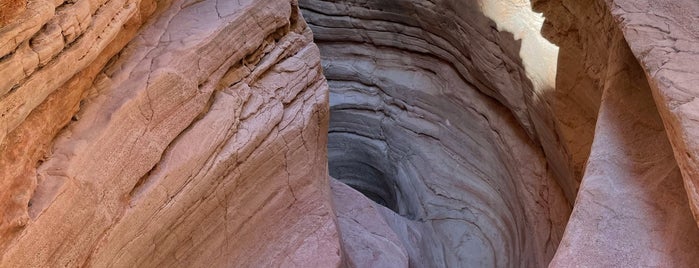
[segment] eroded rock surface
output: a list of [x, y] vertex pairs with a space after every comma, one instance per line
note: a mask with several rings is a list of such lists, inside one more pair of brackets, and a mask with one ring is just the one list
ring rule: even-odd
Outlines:
[[4, 0], [0, 2], [0, 27], [5, 25], [14, 19], [26, 9], [26, 0]]
[[544, 267], [690, 267], [699, 262], [699, 221], [697, 107], [695, 86], [699, 36], [696, 22], [699, 6], [694, 0], [593, 0], [432, 0], [359, 1], [293, 0], [224, 1], [200, 0], [0, 0], [0, 267]]
[[699, 154], [699, 103], [696, 99], [699, 94], [696, 84], [699, 79], [699, 72], [695, 64], [699, 58], [699, 26], [696, 21], [699, 13], [699, 3], [690, 0], [670, 1], [619, 1], [610, 2], [611, 12], [620, 23], [618, 23], [632, 51], [644, 69], [650, 86], [653, 91], [658, 110], [661, 116], [676, 159], [682, 173], [686, 190], [694, 217], [699, 227], [699, 162], [697, 158]]
[[[330, 174], [404, 217], [386, 217], [397, 236], [418, 238], [403, 242], [413, 265], [454, 266], [461, 262], [483, 266], [507, 266], [531, 257], [504, 254], [513, 236], [496, 243], [488, 234], [513, 234], [482, 218], [467, 222], [477, 226], [497, 255], [488, 253], [484, 245], [459, 236], [459, 230], [474, 229], [454, 223], [447, 228], [430, 220], [444, 214], [463, 220], [468, 213], [447, 213], [465, 203], [462, 209], [493, 212], [490, 220], [518, 214], [509, 204], [509, 215], [497, 214], [507, 210], [486, 197], [512, 197], [518, 195], [499, 184], [515, 182], [514, 189], [545, 185], [548, 189], [560, 187], [575, 209], [552, 266], [692, 266], [699, 243], [690, 210], [696, 200], [692, 146], [696, 138], [691, 136], [694, 93], [687, 84], [693, 81], [692, 56], [694, 35], [691, 15], [697, 6], [689, 1], [669, 2], [595, 1], [584, 3], [573, 1], [535, 1], [533, 6], [548, 18], [542, 31], [545, 37], [560, 46], [555, 89], [538, 88], [521, 54], [534, 53], [532, 47], [520, 47], [501, 32], [492, 32], [492, 23], [477, 12], [480, 8], [491, 17], [514, 10], [485, 2], [456, 1], [419, 2], [309, 1], [300, 2], [319, 43], [331, 91], [331, 120], [329, 142]], [[517, 156], [528, 155], [518, 147], [533, 142], [532, 152], [545, 156], [545, 165], [554, 181], [542, 176], [532, 180], [516, 179]], [[468, 186], [482, 179], [499, 190], [495, 193]], [[482, 130], [490, 128], [509, 145], [504, 147]], [[515, 264], [521, 266], [546, 264], [549, 254], [534, 261]], [[533, 211], [522, 194], [516, 198], [524, 211]], [[514, 115], [508, 120], [492, 120], [510, 116], [507, 112], [498, 115], [501, 104]], [[543, 206], [551, 208], [562, 202], [550, 197]], [[496, 24], [504, 29], [512, 26], [506, 17]], [[536, 170], [536, 157], [528, 156], [530, 170]], [[536, 237], [537, 231], [518, 229], [518, 233]], [[554, 221], [561, 214], [536, 214]], [[507, 131], [523, 131], [519, 140]], [[514, 216], [515, 222], [526, 222], [532, 219]], [[486, 196], [483, 206], [474, 201]], [[507, 175], [497, 173], [509, 168]], [[479, 115], [469, 115], [469, 108]], [[483, 161], [481, 165], [467, 163]], [[477, 123], [484, 118], [487, 124]]]
[[[41, 1], [28, 1], [26, 10], [16, 19], [1, 28], [0, 35], [0, 118], [0, 171], [0, 235], [0, 251], [4, 252], [7, 245], [30, 220], [28, 209], [37, 184], [36, 166], [44, 161], [55, 136], [69, 122], [78, 109], [81, 101], [86, 95], [94, 79], [110, 58], [119, 52], [134, 36], [146, 17], [154, 12], [155, 3], [151, 1], [125, 3], [121, 1], [99, 2], [84, 1], [64, 3]], [[63, 32], [63, 28], [72, 30]]]
[[518, 56], [518, 42], [509, 34], [494, 29], [494, 23], [480, 13], [477, 1], [440, 1], [432, 4], [419, 1], [343, 1], [301, 1], [301, 6], [321, 49], [324, 70], [331, 90], [331, 119], [328, 149], [331, 175], [403, 216], [389, 217], [388, 221], [403, 241], [413, 267], [455, 267], [465, 264], [481, 267], [535, 267], [545, 265], [552, 257], [567, 217], [568, 204], [542, 151], [532, 140], [535, 134], [527, 108], [533, 90]]
[[699, 257], [694, 253], [699, 252], [699, 232], [690, 213], [679, 169], [642, 70], [633, 57], [626, 43], [620, 37], [621, 33], [617, 31], [615, 41], [611, 48], [601, 107], [592, 148], [573, 213], [567, 227], [566, 235], [551, 266], [558, 267], [598, 266], [614, 267], [621, 266], [690, 267], [699, 261]]
[[[690, 159], [692, 154], [687, 144], [693, 144], [696, 139], [685, 133], [692, 127], [689, 118], [689, 114], [673, 108], [679, 103], [674, 98], [691, 98], [692, 90], [686, 90], [681, 94], [677, 91], [692, 78], [694, 72], [690, 66], [680, 63], [691, 57], [691, 46], [683, 45], [683, 40], [691, 39], [686, 13], [696, 9], [696, 3], [677, 1], [634, 2], [628, 1], [595, 1], [590, 5], [573, 1], [535, 1], [534, 7], [544, 12], [547, 19], [543, 33], [560, 46], [557, 92], [581, 81], [594, 81], [581, 85], [579, 90], [602, 93], [593, 142], [577, 200], [563, 239], [552, 265], [556, 267], [599, 266], [657, 266], [682, 267], [694, 265], [699, 244], [696, 227], [690, 211], [697, 199], [693, 195], [692, 181], [696, 180]], [[572, 77], [582, 77], [582, 80], [568, 80]]]
[[387, 213], [393, 213], [347, 185], [331, 177], [330, 181], [333, 194], [334, 206], [338, 221], [338, 226], [341, 234], [343, 247], [348, 266], [353, 267], [408, 267], [409, 261], [408, 254], [399, 237], [390, 227], [382, 214], [382, 210], [387, 210]]
[[[126, 22], [138, 18], [139, 2], [107, 1], [77, 1], [60, 10], [97, 8], [93, 21], [71, 46], [49, 51], [45, 59], [33, 44], [52, 26], [44, 26], [31, 40], [21, 42], [1, 64], [25, 64], [18, 67], [2, 67], [9, 90], [0, 102], [4, 112], [2, 119], [6, 157], [1, 159], [16, 166], [26, 159], [16, 150], [35, 150], [37, 159], [28, 159], [22, 169], [2, 169], [6, 172], [20, 172], [13, 176], [2, 176], [3, 229], [1, 267], [83, 266], [98, 267], [215, 266], [304, 266], [331, 267], [340, 264], [340, 245], [326, 177], [327, 87], [321, 72], [319, 53], [294, 1], [255, 1], [245, 2], [187, 1], [159, 2], [154, 16], [135, 37], [124, 34]], [[50, 124], [39, 144], [33, 135], [21, 136], [24, 124]], [[125, 49], [108, 47], [113, 41], [115, 36], [133, 40]], [[55, 128], [45, 113], [68, 113]], [[70, 98], [58, 96], [65, 82]], [[104, 33], [97, 21], [105, 20], [105, 27], [116, 30]], [[85, 65], [85, 76], [71, 77]], [[47, 20], [60, 22], [61, 11]], [[103, 69], [107, 59], [119, 51]], [[9, 91], [12, 82], [20, 85]], [[49, 37], [46, 42], [62, 40]], [[88, 88], [72, 87], [77, 83]], [[32, 58], [22, 53], [34, 53]]]

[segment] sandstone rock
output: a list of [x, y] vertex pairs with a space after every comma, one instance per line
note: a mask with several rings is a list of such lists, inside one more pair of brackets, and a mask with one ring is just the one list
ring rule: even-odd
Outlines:
[[[14, 128], [3, 124], [0, 133], [7, 133], [8, 138], [0, 144], [0, 175], [3, 179], [0, 183], [0, 223], [0, 236], [7, 238], [0, 240], [0, 249], [4, 249], [6, 245], [29, 220], [28, 208], [32, 205], [30, 200], [37, 185], [36, 166], [43, 161], [55, 136], [70, 120], [77, 111], [80, 103], [96, 76], [111, 57], [118, 53], [135, 34], [145, 18], [153, 12], [155, 7], [154, 2], [144, 1], [135, 10], [133, 16], [122, 21], [112, 21], [121, 24], [114, 32], [113, 40], [106, 40], [106, 46], [103, 50], [94, 52], [96, 58], [83, 69], [73, 63], [70, 58], [60, 55], [48, 64], [63, 64], [63, 69], [55, 68], [39, 78], [39, 72], [22, 79], [24, 83], [47, 83], [41, 80], [51, 76], [53, 84], [55, 79], [70, 78], [65, 84], [45, 88], [49, 94], [44, 101], [31, 86], [25, 89], [26, 98], [22, 101], [40, 103], [29, 115]], [[25, 62], [29, 60], [22, 57], [20, 53], [16, 52], [0, 60], [0, 73], [5, 74], [16, 71], [23, 72], [21, 68], [17, 69], [11, 66], [14, 62]], [[0, 36], [0, 40], [11, 42], [22, 41], [23, 35], [14, 35], [17, 28], [26, 28], [36, 21], [32, 21], [3, 28], [4, 34]], [[8, 100], [17, 94], [21, 83], [14, 85], [12, 92], [3, 94], [1, 102], [24, 107], [26, 102], [15, 103]], [[107, 16], [111, 13], [104, 12], [97, 14], [98, 20], [112, 19]], [[12, 82], [11, 76], [4, 76], [0, 83]], [[11, 114], [5, 114], [10, 110], [3, 110], [3, 120]], [[84, 35], [85, 43], [95, 43]], [[29, 40], [23, 40], [25, 49]], [[66, 48], [66, 54], [73, 48]], [[70, 65], [74, 68], [64, 68]], [[33, 12], [31, 8], [27, 13]]]
[[[0, 65], [0, 73], [4, 78], [0, 87], [0, 94], [5, 95], [0, 101], [0, 126], [4, 126], [0, 133], [0, 142], [4, 142], [7, 135], [26, 119], [30, 112], [45, 100], [47, 96], [73, 76], [94, 61], [104, 49], [121, 31], [124, 24], [138, 13], [141, 1], [114, 0], [103, 3], [91, 3], [87, 0], [62, 4], [51, 11], [37, 10], [29, 22], [10, 26], [0, 41], [0, 57], [4, 57]], [[46, 8], [46, 3], [36, 4]]]
[[[570, 77], [586, 77], [595, 83], [581, 83], [580, 90], [591, 92], [603, 92], [593, 145], [575, 207], [558, 252], [551, 266], [575, 267], [579, 266], [652, 266], [683, 267], [695, 265], [699, 239], [688, 208], [697, 200], [691, 195], [692, 168], [685, 164], [687, 156], [678, 144], [695, 140], [685, 135], [679, 135], [673, 127], [673, 116], [665, 110], [675, 102], [666, 99], [657, 85], [655, 72], [649, 72], [649, 61], [664, 65], [674, 58], [663, 53], [647, 58], [648, 53], [663, 48], [654, 43], [658, 36], [649, 34], [665, 27], [646, 3], [615, 1], [593, 1], [592, 5], [571, 1], [556, 1], [534, 1], [535, 8], [542, 10], [547, 18], [543, 32], [561, 47], [557, 91], [575, 83]], [[665, 3], [657, 2], [657, 9], [672, 17], [665, 8]], [[690, 195], [683, 194], [681, 177]], [[687, 80], [676, 76], [669, 84]], [[676, 38], [665, 35], [667, 41]], [[645, 8], [642, 12], [633, 6]], [[647, 47], [642, 53], [638, 47]], [[577, 56], [565, 58], [568, 54]], [[585, 68], [574, 67], [582, 64]]]
[[334, 206], [342, 239], [343, 251], [350, 267], [408, 267], [408, 255], [399, 238], [384, 219], [380, 211], [382, 207], [345, 184], [331, 178], [331, 187], [333, 194]]
[[614, 43], [610, 50], [601, 108], [596, 127], [594, 141], [581, 187], [564, 237], [551, 267], [587, 267], [592, 266], [615, 267], [622, 266], [689, 267], [699, 262], [699, 232], [691, 216], [678, 167], [673, 157], [671, 148], [643, 72], [631, 53], [618, 30], [611, 33]]
[[0, 27], [5, 25], [11, 21], [25, 10], [26, 6], [26, 0], [2, 0], [0, 3]]
[[699, 218], [697, 116], [694, 63], [698, 54], [699, 28], [694, 24], [699, 7], [694, 1], [566, 0], [533, 0], [531, 4], [518, 0], [395, 0], [389, 1], [269, 0], [247, 1], [182, 0], [0, 0], [0, 267], [545, 267], [690, 267], [699, 261]]
[[674, 154], [684, 179], [684, 184], [694, 217], [699, 227], [699, 163], [697, 159], [699, 155], [699, 102], [694, 101], [699, 94], [695, 84], [699, 77], [699, 73], [695, 64], [699, 58], [699, 27], [696, 22], [699, 11], [699, 3], [690, 0], [670, 1], [625, 1], [619, 0], [609, 2], [611, 12], [618, 21], [621, 29], [632, 51], [644, 69], [673, 149]]
[[[114, 53], [120, 49], [104, 50], [94, 42], [88, 50], [80, 52], [82, 41], [97, 24], [98, 17], [73, 45], [40, 70], [27, 75], [20, 87], [2, 99], [9, 116], [2, 118], [6, 140], [23, 138], [15, 133], [28, 121], [34, 128], [50, 119], [48, 113], [71, 106], [65, 113], [74, 113], [78, 101], [82, 103], [80, 110], [54, 140], [46, 157], [34, 172], [35, 160], [29, 159], [14, 183], [30, 183], [20, 189], [3, 186], [3, 192], [12, 197], [21, 193], [27, 198], [13, 204], [4, 200], [2, 204], [21, 210], [20, 223], [6, 227], [18, 237], [3, 237], [2, 267], [80, 266], [251, 266], [337, 266], [340, 261], [340, 245], [326, 177], [327, 87], [320, 69], [318, 49], [312, 44], [312, 36], [293, 1], [217, 2], [213, 1], [195, 2], [159, 3], [155, 18], [145, 25], [131, 43], [102, 68], [109, 56], [72, 82], [90, 86], [85, 97], [81, 91], [66, 90], [69, 97], [53, 95], [43, 103], [42, 92], [61, 92], [44, 78], [52, 74], [54, 83], [60, 84], [63, 76], [70, 78], [71, 72], [56, 73], [78, 55], [84, 56]], [[124, 3], [109, 1], [103, 6], [127, 18], [134, 12], [107, 7]], [[30, 95], [22, 95], [34, 80], [45, 82]], [[59, 128], [45, 132], [44, 147], [49, 145]], [[42, 148], [22, 148], [42, 157]], [[5, 61], [14, 63], [21, 54], [15, 53]], [[123, 29], [117, 19], [108, 26]], [[130, 3], [125, 6], [137, 10], [139, 3]], [[22, 99], [24, 104], [17, 107], [13, 99]], [[71, 71], [79, 71], [80, 65], [73, 64]], [[32, 113], [25, 119], [22, 114], [24, 110]], [[53, 41], [50, 33], [44, 40]]]
[[543, 154], [531, 138], [535, 133], [529, 120], [525, 95], [533, 92], [518, 56], [518, 44], [511, 35], [496, 31], [493, 22], [481, 14], [476, 1], [440, 1], [427, 6], [421, 1], [368, 2], [362, 1], [309, 1], [301, 1], [301, 6], [320, 46], [325, 74], [329, 82], [331, 117], [328, 151], [331, 175], [352, 186], [398, 213], [387, 213], [387, 221], [404, 243], [412, 267], [458, 267], [466, 264], [478, 267], [538, 267], [546, 264], [553, 255], [567, 217], [568, 204]]
[[[413, 265], [455, 266], [459, 261], [486, 266], [508, 266], [508, 256], [499, 255], [492, 264], [479, 258], [490, 255], [483, 251], [467, 257], [448, 246], [440, 248], [466, 227], [424, 227], [431, 214], [451, 206], [442, 204], [435, 210], [429, 191], [467, 204], [469, 209], [479, 206], [465, 195], [490, 196], [471, 190], [456, 190], [479, 178], [498, 178], [481, 166], [476, 167], [481, 173], [450, 185], [448, 178], [470, 173], [460, 160], [449, 162], [454, 155], [467, 159], [478, 159], [490, 165], [505, 167], [517, 161], [498, 162], [487, 156], [499, 149], [486, 149], [491, 141], [474, 138], [488, 136], [472, 129], [488, 129], [469, 119], [462, 107], [471, 107], [489, 121], [488, 111], [498, 109], [475, 104], [473, 95], [455, 106], [448, 101], [460, 100], [458, 90], [469, 90], [489, 95], [509, 109], [531, 139], [541, 145], [556, 179], [570, 201], [576, 200], [575, 212], [553, 266], [587, 266], [692, 265], [698, 242], [677, 172], [677, 165], [670, 153], [671, 147], [685, 180], [690, 202], [695, 202], [690, 148], [694, 138], [690, 136], [692, 107], [682, 111], [677, 109], [691, 93], [688, 86], [679, 86], [673, 81], [691, 81], [693, 72], [686, 60], [691, 58], [692, 28], [688, 26], [694, 5], [688, 2], [668, 3], [601, 1], [584, 4], [574, 1], [534, 1], [534, 7], [545, 13], [544, 35], [561, 47], [555, 91], [540, 91], [522, 79], [526, 63], [513, 56], [519, 48], [503, 37], [494, 40], [488, 33], [488, 20], [478, 16], [474, 2], [439, 1], [424, 4], [407, 1], [384, 3], [345, 1], [341, 3], [309, 0], [301, 2], [319, 43], [331, 89], [331, 118], [329, 153], [331, 174], [409, 219], [387, 216], [387, 221], [399, 237], [432, 237], [403, 242]], [[622, 33], [628, 38], [631, 49], [644, 65], [672, 146], [664, 138], [665, 132], [647, 90], [649, 86], [626, 46]], [[479, 4], [491, 17], [512, 11], [507, 8], [481, 0]], [[514, 60], [504, 63], [506, 72], [477, 59], [484, 55]], [[496, 128], [499, 137], [520, 145], [503, 132], [502, 128], [512, 128], [513, 124]], [[458, 138], [461, 145], [450, 145], [442, 128]], [[664, 76], [664, 68], [648, 69], [659, 65], [671, 67], [672, 75]], [[547, 181], [540, 178], [522, 183], [526, 187]], [[661, 58], [669, 52], [688, 56], [680, 57]], [[504, 211], [488, 201], [491, 211]], [[496, 25], [505, 28], [510, 22], [506, 19]], [[469, 252], [481, 251], [484, 246], [474, 246]], [[531, 48], [522, 47], [520, 53], [532, 53]], [[521, 150], [504, 149], [515, 156]], [[449, 166], [449, 171], [439, 172], [441, 165]], [[583, 185], [576, 199], [578, 184], [582, 179]], [[449, 185], [445, 191], [432, 185]], [[439, 146], [451, 156], [440, 155]], [[643, 42], [660, 38], [657, 44]], [[624, 20], [620, 30], [616, 18]], [[450, 113], [460, 115], [459, 119], [449, 117]], [[453, 236], [445, 239], [439, 236], [447, 233]], [[443, 17], [451, 17], [451, 22], [443, 22]], [[631, 112], [618, 109], [627, 105]], [[667, 34], [673, 28], [678, 36]], [[443, 258], [434, 252], [447, 252]], [[469, 146], [468, 139], [479, 140]], [[423, 139], [439, 140], [431, 144]], [[514, 196], [510, 191], [500, 196]], [[501, 248], [493, 252], [507, 252]]]

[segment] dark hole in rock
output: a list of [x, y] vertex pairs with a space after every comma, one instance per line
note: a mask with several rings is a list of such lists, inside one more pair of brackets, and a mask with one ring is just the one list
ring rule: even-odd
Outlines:
[[[392, 210], [398, 213], [395, 194], [391, 186], [393, 178], [387, 176], [383, 170], [383, 166], [376, 166], [376, 164], [387, 164], [378, 162], [370, 162], [375, 157], [371, 155], [371, 148], [364, 147], [361, 143], [355, 145], [351, 144], [339, 144], [335, 143], [331, 150], [336, 150], [344, 146], [348, 149], [345, 154], [341, 151], [333, 151], [333, 156], [329, 162], [329, 170], [332, 177], [336, 178], [360, 192], [375, 202]], [[330, 139], [334, 141], [339, 139]]]

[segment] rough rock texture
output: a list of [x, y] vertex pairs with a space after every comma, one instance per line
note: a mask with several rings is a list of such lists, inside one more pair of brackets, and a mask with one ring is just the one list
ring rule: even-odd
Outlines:
[[[562, 0], [534, 1], [534, 7], [543, 12], [547, 19], [542, 33], [560, 46], [556, 91], [567, 91], [570, 87], [593, 96], [598, 92], [603, 93], [598, 103], [600, 107], [590, 154], [574, 210], [559, 249], [551, 265], [555, 267], [602, 266], [637, 267], [641, 266], [672, 267], [692, 267], [698, 262], [696, 253], [699, 249], [699, 232], [688, 208], [697, 201], [693, 193], [692, 181], [696, 179], [691, 163], [691, 145], [697, 139], [686, 133], [691, 127], [691, 105], [684, 105], [678, 99], [691, 99], [694, 94], [687, 84], [695, 73], [686, 60], [691, 57], [691, 46], [683, 40], [697, 36], [687, 31], [691, 25], [686, 14], [697, 8], [696, 2], [672, 1], [639, 2], [635, 1], [594, 1], [590, 3]], [[684, 93], [678, 94], [679, 88], [685, 88]], [[674, 22], [675, 29], [665, 22]], [[682, 180], [688, 193], [684, 193]]]
[[[519, 209], [554, 221], [565, 217], [551, 212], [564, 201], [555, 198], [533, 199], [517, 193], [517, 189], [561, 189], [575, 208], [552, 266], [690, 266], [697, 262], [698, 232], [689, 210], [697, 202], [693, 131], [696, 111], [691, 83], [695, 80], [693, 66], [697, 35], [693, 25], [698, 4], [690, 1], [534, 1], [533, 6], [547, 17], [542, 34], [560, 47], [555, 89], [547, 89], [531, 67], [530, 53], [539, 53], [534, 46], [521, 46], [504, 32], [493, 30], [495, 23], [500, 30], [514, 29], [511, 18], [488, 20], [478, 10], [491, 17], [508, 17], [513, 9], [488, 1], [345, 1], [341, 2], [306, 0], [300, 2], [319, 43], [331, 91], [331, 119], [329, 141], [330, 174], [405, 217], [388, 214], [384, 218], [402, 240], [412, 266], [456, 266], [465, 262], [477, 266], [538, 266], [548, 262], [547, 250], [530, 244], [523, 250], [515, 242], [535, 238], [542, 233], [533, 228], [498, 229], [500, 219], [513, 219], [508, 225], [533, 221], [531, 217], [518, 218]], [[527, 158], [530, 174], [518, 177], [517, 157]], [[531, 204], [547, 207], [550, 213], [536, 213]], [[482, 182], [498, 190], [493, 193], [476, 186]], [[507, 204], [506, 209], [490, 198], [501, 198]], [[434, 223], [448, 219], [456, 221], [448, 226]], [[539, 165], [532, 154], [546, 157]], [[550, 179], [536, 169], [543, 165]], [[476, 233], [490, 245], [479, 244]], [[524, 255], [508, 254], [508, 248]], [[498, 134], [494, 140], [486, 129]], [[516, 33], [524, 39], [528, 34]]]
[[26, 9], [27, 0], [2, 0], [0, 3], [0, 27], [5, 25], [14, 19]]
[[645, 266], [660, 267], [690, 267], [699, 262], [699, 230], [692, 219], [683, 187], [680, 173], [643, 72], [618, 32], [614, 32], [617, 36], [610, 52], [600, 112], [597, 123], [593, 145], [577, 200], [563, 240], [552, 265], [556, 267], [599, 266], [610, 267], [641, 267]]
[[674, 155], [684, 178], [684, 183], [694, 216], [699, 227], [699, 156], [699, 103], [696, 99], [699, 95], [696, 83], [699, 79], [699, 72], [695, 64], [699, 59], [699, 26], [696, 21], [699, 13], [699, 3], [691, 0], [667, 1], [630, 1], [614, 1], [610, 3], [611, 12], [619, 22], [620, 27], [632, 51], [646, 72], [649, 84], [653, 92], [657, 106], [673, 148]]
[[511, 34], [497, 31], [493, 22], [480, 13], [477, 1], [438, 1], [433, 3], [421, 1], [350, 1], [336, 2], [307, 0], [300, 3], [323, 54], [323, 66], [331, 91], [331, 120], [328, 146], [330, 174], [401, 215], [388, 216], [386, 220], [402, 240], [413, 267], [456, 267], [467, 264], [477, 267], [537, 267], [546, 265], [553, 255], [568, 215], [569, 206], [542, 152], [531, 139], [535, 134], [526, 107], [533, 89], [518, 55], [519, 44]]
[[[61, 4], [57, 3], [48, 4], [43, 1], [29, 1], [27, 10], [23, 16], [0, 30], [0, 81], [0, 167], [0, 190], [0, 238], [0, 251], [4, 251], [7, 244], [29, 220], [28, 208], [37, 182], [36, 166], [43, 162], [55, 136], [73, 117], [95, 78], [111, 57], [118, 53], [134, 35], [146, 17], [154, 11], [156, 5], [151, 0], [125, 5], [124, 1], [113, 1], [106, 3], [92, 3], [88, 1]], [[80, 13], [81, 22], [75, 19]], [[62, 27], [72, 31], [62, 31]]]
[[[26, 13], [35, 12], [30, 22], [3, 28], [3, 81], [2, 116], [3, 165], [2, 196], [2, 230], [0, 267], [88, 266], [93, 267], [229, 266], [304, 266], [331, 267], [340, 264], [340, 244], [326, 175], [327, 87], [320, 69], [318, 50], [312, 42], [312, 36], [293, 1], [159, 1], [154, 17], [134, 36], [143, 18], [154, 11], [153, 3], [114, 1], [69, 1], [56, 9], [36, 10], [30, 0]], [[121, 49], [133, 36], [132, 43]]]
[[0, 0], [0, 267], [545, 267], [691, 267], [699, 263], [699, 152], [696, 61], [699, 54], [699, 4], [693, 0], [408, 0], [260, 0], [250, 1], [176, 0]]

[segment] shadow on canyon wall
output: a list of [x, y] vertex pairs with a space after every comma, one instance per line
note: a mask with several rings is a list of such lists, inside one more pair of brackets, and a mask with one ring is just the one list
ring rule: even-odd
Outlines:
[[[398, 214], [382, 213], [409, 252], [410, 266], [457, 266], [464, 263], [481, 267], [543, 267], [557, 254], [553, 265], [615, 263], [622, 260], [631, 265], [674, 263], [682, 267], [694, 263], [697, 232], [691, 217], [677, 167], [641, 67], [634, 58], [603, 0], [584, 5], [568, 0], [534, 0], [533, 9], [547, 17], [540, 34], [559, 47], [555, 88], [536, 88], [528, 76], [521, 55], [533, 56], [512, 33], [497, 30], [496, 23], [481, 13], [483, 1], [345, 1], [341, 3], [303, 0], [300, 4], [321, 50], [324, 71], [331, 89], [331, 116], [328, 151], [330, 174]], [[604, 253], [598, 248], [617, 249], [626, 252], [618, 256]], [[645, 251], [654, 244], [662, 248], [651, 254]], [[575, 202], [575, 208], [569, 224], [568, 217]], [[652, 168], [635, 163], [654, 163]]]
[[[579, 139], [577, 146], [584, 145], [586, 154], [575, 155], [575, 150], [570, 151], [580, 185], [575, 205], [560, 246], [551, 266], [566, 267], [572, 264], [587, 266], [627, 266], [631, 267], [652, 266], [689, 267], [697, 263], [699, 232], [690, 210], [681, 175], [668, 136], [673, 134], [666, 131], [656, 103], [660, 103], [653, 95], [645, 72], [632, 52], [616, 20], [603, 0], [586, 4], [565, 0], [538, 0], [533, 2], [533, 8], [547, 17], [541, 34], [560, 47], [554, 103], [554, 115], [559, 123], [558, 133], [562, 140]], [[574, 120], [570, 115], [582, 115], [595, 121]], [[587, 128], [589, 132], [577, 132], [576, 128]], [[575, 144], [570, 142], [568, 148], [575, 149]]]
[[[549, 108], [538, 108], [546, 96], [538, 96], [526, 74], [520, 55], [521, 42], [510, 33], [497, 30], [494, 22], [482, 14], [476, 1], [438, 1], [434, 3], [419, 1], [346, 1], [341, 3], [307, 0], [299, 3], [321, 50], [324, 72], [330, 87], [331, 116], [328, 151], [330, 174], [404, 217], [396, 221], [397, 214], [383, 213], [408, 250], [411, 266], [457, 266], [464, 263], [487, 267], [542, 266], [548, 263], [556, 250], [571, 208], [569, 201], [574, 197], [572, 184], [564, 192], [558, 182], [569, 182], [569, 166], [553, 167], [542, 150], [541, 142], [557, 142], [555, 128], [542, 123], [553, 124]], [[546, 146], [555, 149], [560, 148], [554, 143]]]

